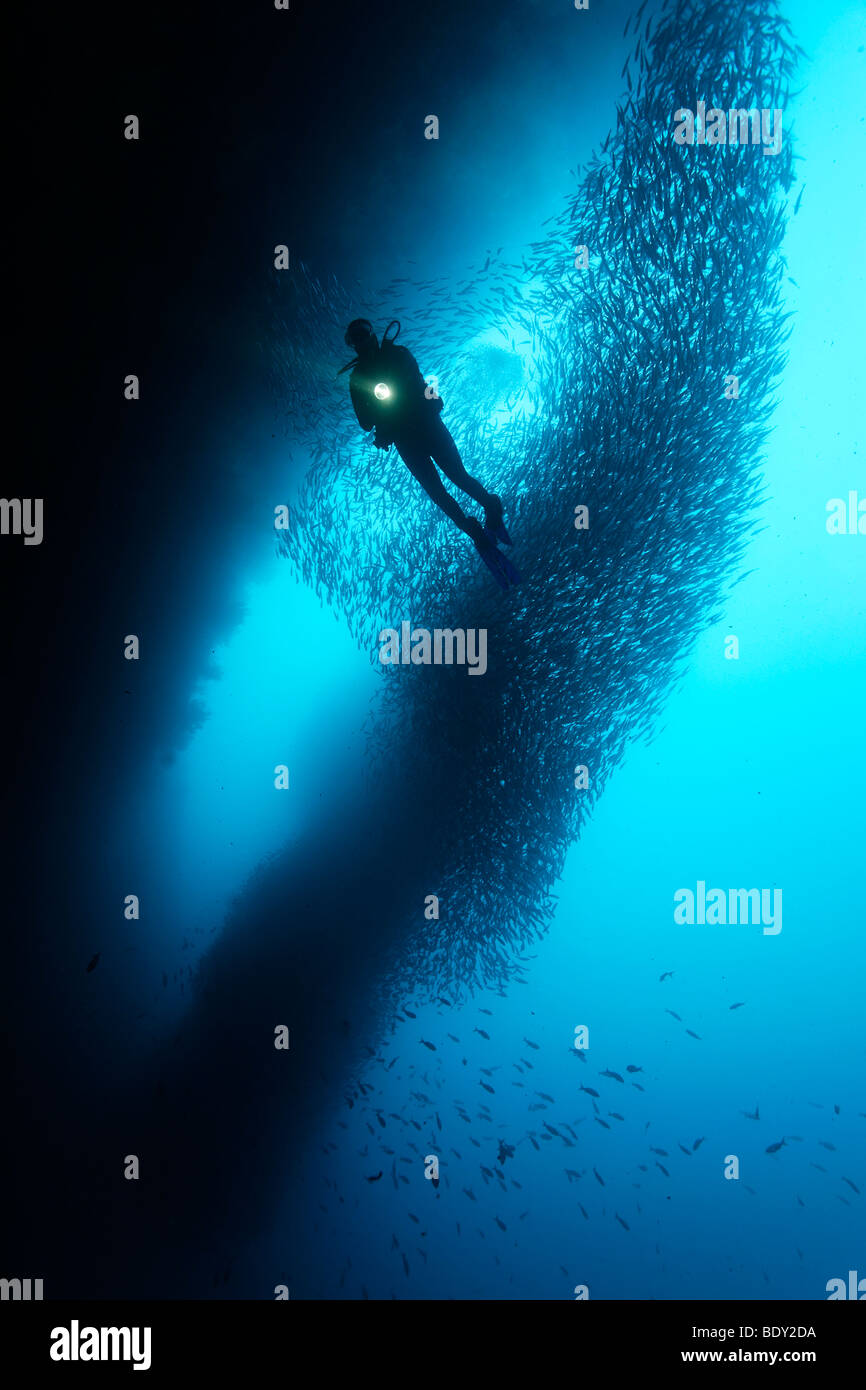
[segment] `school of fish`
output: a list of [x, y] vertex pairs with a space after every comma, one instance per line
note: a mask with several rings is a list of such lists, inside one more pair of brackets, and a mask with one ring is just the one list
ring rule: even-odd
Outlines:
[[[722, 6], [664, 0], [637, 31], [613, 131], [521, 264], [504, 264], [493, 251], [466, 280], [399, 279], [379, 290], [318, 279], [303, 265], [274, 278], [271, 364], [292, 448], [311, 464], [277, 543], [305, 582], [344, 618], [360, 646], [378, 662], [378, 633], [405, 620], [425, 628], [484, 627], [488, 633], [488, 671], [478, 680], [456, 666], [382, 667], [381, 698], [368, 732], [371, 779], [400, 763], [401, 780], [441, 806], [435, 880], [443, 909], [435, 931], [407, 923], [395, 979], [463, 993], [512, 978], [553, 913], [550, 894], [572, 845], [631, 740], [650, 737], [696, 636], [720, 617], [757, 517], [760, 461], [788, 332], [780, 300], [785, 267], [781, 244], [794, 177], [791, 141], [770, 159], [759, 145], [707, 148], [673, 143], [673, 111], [696, 101], [783, 110], [797, 52], [773, 0], [735, 0]], [[468, 468], [503, 497], [523, 584], [503, 594], [495, 588], [466, 538], [437, 513], [394, 451], [383, 455], [357, 429], [340, 366], [345, 324], [361, 312], [381, 327], [395, 317], [426, 375], [437, 377], [446, 419]], [[738, 376], [740, 399], [725, 398], [724, 378]], [[588, 247], [589, 269], [574, 269], [575, 247]], [[589, 768], [589, 787], [575, 790], [575, 766]], [[588, 507], [589, 529], [574, 528], [577, 506]]]

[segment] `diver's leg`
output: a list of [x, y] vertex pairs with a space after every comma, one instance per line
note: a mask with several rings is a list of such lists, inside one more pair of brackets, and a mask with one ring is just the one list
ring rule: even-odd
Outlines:
[[448, 479], [488, 511], [495, 503], [494, 495], [488, 492], [479, 481], [468, 473], [463, 463], [456, 445], [450, 433], [442, 422], [438, 419], [431, 425], [429, 444], [432, 458]]
[[467, 517], [456, 500], [446, 490], [431, 458], [425, 451], [423, 446], [401, 448], [398, 444], [398, 451], [412, 474], [429, 496], [476, 545], [485, 544], [486, 538], [480, 522], [474, 517]]
[[438, 419], [432, 424], [429, 445], [431, 455], [448, 479], [484, 507], [484, 523], [490, 533], [503, 539], [510, 544], [510, 539], [503, 525], [503, 507], [501, 499], [496, 495], [487, 491], [479, 481], [467, 472], [453, 439], [446, 427]]

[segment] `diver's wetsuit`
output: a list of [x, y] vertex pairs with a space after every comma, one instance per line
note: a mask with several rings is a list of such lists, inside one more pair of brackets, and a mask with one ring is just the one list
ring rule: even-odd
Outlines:
[[[440, 397], [428, 398], [425, 393], [425, 381], [412, 354], [404, 347], [386, 341], [376, 352], [359, 360], [352, 371], [349, 382], [352, 401], [360, 426], [366, 431], [376, 427], [376, 443], [381, 446], [394, 444], [410, 471], [432, 499], [459, 527], [477, 542], [482, 529], [476, 518], [467, 518], [456, 500], [447, 492], [437, 471], [437, 465], [449, 480], [487, 510], [496, 500], [465, 469], [453, 439], [441, 420], [442, 401]], [[374, 387], [380, 383], [387, 385], [392, 393], [384, 402], [376, 397]]]

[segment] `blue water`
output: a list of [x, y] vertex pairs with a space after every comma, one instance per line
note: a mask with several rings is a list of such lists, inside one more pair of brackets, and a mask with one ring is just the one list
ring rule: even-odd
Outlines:
[[[262, 1234], [236, 1239], [236, 1279], [249, 1292], [287, 1282], [293, 1298], [573, 1298], [579, 1284], [594, 1298], [824, 1298], [827, 1280], [865, 1267], [866, 1100], [861, 1002], [864, 982], [863, 839], [866, 536], [826, 534], [826, 501], [866, 487], [859, 432], [866, 408], [861, 328], [865, 278], [857, 231], [866, 214], [862, 157], [866, 27], [861, 8], [841, 0], [816, 7], [793, 1], [783, 7], [808, 55], [793, 113], [803, 200], [785, 235], [793, 329], [765, 456], [764, 530], [750, 541], [739, 584], [719, 621], [699, 638], [653, 742], [632, 744], [567, 861], [551, 929], [506, 997], [487, 991], [458, 1008], [400, 1000], [418, 1015], [387, 1032], [364, 1069], [347, 1057], [346, 1086], [373, 1086], [366, 1103], [329, 1108], [314, 1133], [298, 1133], [286, 1115], [284, 1144], [303, 1167]], [[136, 814], [116, 830], [117, 844], [133, 840], [158, 924], [152, 958], [195, 967], [254, 870], [313, 824], [326, 828], [364, 779], [363, 724], [381, 676], [333, 615], [292, 576], [268, 537], [235, 577], [241, 616], [212, 648], [212, 672], [189, 690], [202, 709], [200, 726], [170, 764], [155, 764]], [[388, 244], [361, 267], [371, 281], [401, 273], [396, 256], [451, 275], [498, 244], [519, 252], [570, 186], [569, 171], [607, 132], [624, 52], [622, 6], [604, 30], [592, 87], [578, 99], [579, 120], [564, 127], [568, 65], [547, 86], [541, 45], [518, 79], [507, 52], [463, 96], [468, 130], [491, 103], [515, 99], [519, 131], [511, 162], [531, 169], [525, 197], [488, 213], [504, 171], [481, 151], [440, 184], [436, 220], [402, 209], [393, 238], [412, 247], [411, 258]], [[783, 889], [783, 929], [674, 924], [673, 893], [697, 884]], [[260, 434], [270, 452], [258, 484], [263, 518], [293, 490], [263, 411]], [[183, 1019], [187, 999], [169, 991], [148, 1027], [158, 1037]], [[515, 1147], [497, 1179], [484, 1181], [500, 1139]], [[423, 1155], [441, 1156], [440, 1189], [423, 1179]], [[571, 1043], [576, 1025], [589, 1026], [590, 1047], [582, 1063]], [[273, 790], [274, 767], [290, 767], [290, 791]], [[542, 1128], [573, 1126], [573, 1149]], [[723, 1177], [728, 1154], [739, 1157], [739, 1180]], [[739, 638], [739, 660], [724, 659], [728, 635]], [[598, 1091], [600, 1126], [581, 1083]]]

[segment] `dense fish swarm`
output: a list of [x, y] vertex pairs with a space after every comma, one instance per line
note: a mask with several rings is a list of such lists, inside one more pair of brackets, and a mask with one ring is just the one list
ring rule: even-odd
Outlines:
[[[299, 451], [312, 459], [281, 545], [301, 577], [347, 621], [360, 646], [378, 661], [378, 633], [407, 619], [416, 627], [487, 628], [489, 670], [472, 679], [460, 667], [382, 667], [383, 696], [370, 730], [371, 772], [411, 790], [438, 826], [435, 880], [418, 888], [441, 898], [441, 919], [406, 931], [401, 969], [430, 991], [505, 981], [552, 914], [551, 892], [567, 853], [630, 739], [649, 736], [697, 633], [719, 619], [757, 517], [760, 456], [784, 355], [781, 246], [793, 161], [789, 128], [775, 157], [756, 145], [676, 145], [673, 114], [679, 107], [782, 109], [797, 54], [773, 0], [733, 0], [723, 5], [668, 0], [651, 12], [623, 71], [629, 88], [603, 150], [519, 266], [506, 264], [493, 253], [467, 280], [397, 280], [379, 292], [317, 280], [304, 266], [275, 278], [273, 358], [278, 397]], [[393, 450], [385, 456], [358, 432], [341, 366], [345, 323], [360, 313], [382, 327], [395, 316], [425, 375], [437, 375], [449, 427], [471, 472], [503, 497], [523, 585], [502, 594], [465, 537], [434, 509]], [[575, 765], [589, 768], [589, 789], [574, 789]], [[589, 508], [589, 530], [574, 529], [577, 505]], [[739, 377], [739, 400], [724, 396], [726, 375]], [[588, 269], [573, 266], [578, 245], [589, 250]]]

